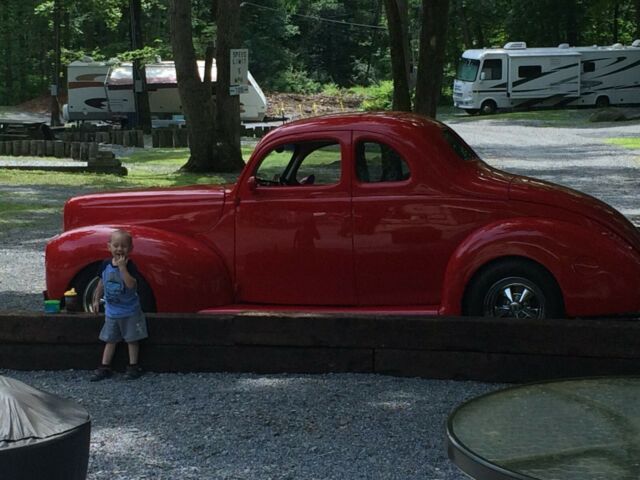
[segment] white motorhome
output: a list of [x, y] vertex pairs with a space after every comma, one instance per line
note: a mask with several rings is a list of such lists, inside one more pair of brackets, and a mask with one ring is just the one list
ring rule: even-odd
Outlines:
[[[63, 106], [63, 115], [66, 121], [100, 120], [123, 120], [135, 115], [135, 105], [132, 66], [129, 62], [120, 64], [105, 62], [96, 62], [88, 60], [72, 62], [68, 67], [68, 103]], [[151, 114], [155, 120], [164, 120], [183, 115], [182, 106], [177, 86], [175, 67], [173, 62], [162, 62], [155, 64], [145, 65], [146, 80]], [[261, 121], [266, 117], [267, 99], [250, 72], [248, 76], [249, 83], [247, 92], [240, 94], [241, 114], [241, 121]], [[217, 69], [214, 61], [211, 72], [213, 82], [217, 77]], [[198, 61], [201, 79], [204, 73], [204, 61]]]
[[589, 106], [604, 107], [610, 105], [640, 104], [640, 40], [635, 40], [630, 47], [617, 44], [611, 46], [571, 47], [566, 43], [554, 48], [528, 48], [524, 42], [509, 42], [502, 48], [466, 50], [460, 60], [453, 88], [454, 106], [465, 110], [471, 114], [479, 112], [492, 113], [499, 109], [538, 107]]

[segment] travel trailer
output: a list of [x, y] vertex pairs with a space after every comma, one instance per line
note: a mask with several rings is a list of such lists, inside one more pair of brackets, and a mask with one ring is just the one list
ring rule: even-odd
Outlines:
[[[95, 62], [88, 59], [84, 61], [76, 61], [68, 65], [68, 103], [63, 106], [63, 115], [66, 121], [125, 121], [135, 115], [135, 105], [132, 70], [132, 63], [123, 63]], [[169, 120], [183, 115], [182, 107], [177, 85], [175, 67], [172, 61], [146, 65], [145, 70], [150, 109], [152, 117], [157, 122]], [[241, 121], [261, 121], [266, 117], [267, 99], [250, 72], [248, 76], [249, 83], [247, 92], [240, 94], [241, 114]], [[204, 75], [204, 61], [198, 61], [201, 79]], [[215, 60], [212, 67], [212, 80], [215, 81], [217, 73]]]
[[500, 109], [539, 107], [590, 106], [605, 107], [611, 105], [640, 104], [640, 40], [635, 40], [630, 47], [617, 44], [610, 46], [571, 47], [566, 43], [554, 48], [528, 48], [525, 42], [511, 42], [500, 48], [466, 50], [460, 59], [453, 87], [454, 106], [463, 109], [468, 113], [492, 113]]

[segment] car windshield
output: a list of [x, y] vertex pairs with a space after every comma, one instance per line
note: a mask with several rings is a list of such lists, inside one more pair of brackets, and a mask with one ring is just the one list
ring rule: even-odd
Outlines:
[[463, 81], [468, 81], [470, 82], [475, 81], [480, 64], [479, 60], [475, 60], [462, 57], [459, 62], [456, 77], [456, 79]]

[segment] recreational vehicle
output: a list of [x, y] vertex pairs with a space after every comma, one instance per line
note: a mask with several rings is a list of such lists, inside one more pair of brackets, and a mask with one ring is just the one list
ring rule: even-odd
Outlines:
[[[76, 61], [68, 65], [68, 103], [63, 106], [63, 115], [66, 121], [90, 121], [94, 120], [117, 121], [130, 119], [136, 113], [134, 95], [133, 69], [130, 63], [115, 64], [106, 62]], [[182, 107], [177, 85], [174, 62], [161, 62], [156, 64], [149, 64], [145, 66], [146, 79], [150, 110], [153, 119], [157, 121], [170, 119], [183, 115]], [[247, 92], [240, 94], [241, 114], [241, 121], [262, 121], [266, 115], [267, 99], [250, 72], [248, 76], [249, 83]], [[211, 73], [213, 82], [216, 80], [217, 72], [214, 60]], [[201, 79], [204, 75], [204, 61], [198, 61]]]
[[466, 50], [460, 59], [453, 87], [454, 106], [463, 109], [468, 113], [492, 113], [499, 109], [539, 107], [590, 106], [605, 107], [611, 105], [640, 104], [640, 40], [635, 40], [630, 47], [617, 44], [610, 46], [571, 47], [566, 43], [553, 48], [528, 48], [524, 42], [511, 42], [500, 48]]

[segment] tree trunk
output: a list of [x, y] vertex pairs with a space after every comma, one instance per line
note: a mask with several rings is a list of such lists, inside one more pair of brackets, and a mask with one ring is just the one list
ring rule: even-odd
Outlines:
[[[146, 83], [146, 75], [144, 66], [140, 60], [136, 58], [133, 62], [133, 74], [137, 122], [137, 126], [141, 127], [145, 133], [150, 134], [152, 129], [148, 93]], [[130, 0], [130, 13], [131, 45], [133, 50], [138, 50], [144, 47], [141, 23], [141, 0]]]
[[439, 99], [443, 73], [449, 6], [449, 0], [422, 0], [423, 14], [420, 41], [420, 49], [418, 69], [418, 77], [416, 89], [415, 112], [435, 118]]
[[409, 89], [409, 84], [407, 58], [407, 54], [405, 51], [405, 34], [406, 30], [402, 28], [401, 16], [397, 0], [384, 0], [388, 26], [391, 56], [393, 84], [393, 102], [392, 106], [393, 110], [402, 111], [411, 111], [411, 101]]
[[60, 31], [62, 10], [61, 0], [54, 0], [53, 21], [54, 47], [54, 60], [52, 68], [51, 84], [52, 86], [50, 111], [51, 109], [50, 124], [52, 126], [59, 126], [62, 124], [60, 116], [60, 107], [58, 99], [60, 82], [61, 58], [61, 38]]
[[211, 86], [202, 82], [199, 75], [192, 36], [191, 5], [191, 0], [170, 0], [169, 7], [171, 41], [178, 83], [178, 88], [189, 132], [190, 150], [191, 155], [187, 163], [183, 166], [181, 170], [196, 172], [215, 171], [216, 164], [215, 151], [215, 135], [216, 131], [213, 101], [211, 93]]
[[241, 130], [240, 113], [240, 104], [239, 95], [230, 95], [230, 78], [231, 74], [230, 49], [239, 48], [240, 44], [239, 38], [240, 8], [238, 0], [218, 0], [216, 17], [217, 27], [217, 43], [216, 54], [217, 76], [215, 91], [216, 91], [216, 118], [218, 145], [220, 157], [220, 167], [225, 171], [240, 171], [244, 166], [240, 145]]
[[619, 20], [619, 3], [616, 1], [614, 4], [613, 8], [612, 29], [613, 43], [617, 43], [618, 42], [619, 32], [618, 26]]
[[635, 0], [634, 5], [635, 3], [635, 39], [640, 39], [640, 0]]

